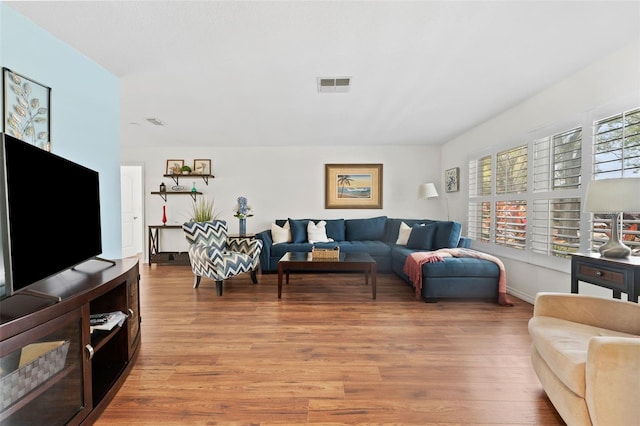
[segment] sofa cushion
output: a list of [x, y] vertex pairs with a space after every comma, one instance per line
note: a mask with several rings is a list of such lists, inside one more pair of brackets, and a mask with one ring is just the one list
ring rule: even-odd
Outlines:
[[438, 224], [430, 224], [428, 225], [414, 225], [411, 230], [409, 238], [407, 244], [406, 243], [407, 248], [423, 250], [430, 251], [433, 249], [433, 243], [437, 228]]
[[[313, 245], [305, 241], [304, 243], [291, 243], [281, 244], [275, 245], [271, 247], [271, 257], [279, 259], [287, 252], [311, 252]], [[277, 270], [277, 261], [275, 265], [275, 270]], [[324, 244], [331, 244], [329, 243], [321, 243]]]
[[[293, 219], [289, 218], [288, 220], [291, 225], [292, 242], [297, 243], [302, 243], [308, 241], [307, 229], [309, 221], [313, 221], [316, 225], [321, 219]], [[332, 239], [335, 241], [341, 241], [345, 240], [345, 219], [325, 219], [326, 225], [325, 225], [327, 237]], [[280, 222], [284, 223], [284, 220], [276, 220], [276, 224], [280, 225]]]
[[290, 224], [292, 239], [292, 243], [303, 243], [308, 240], [307, 235], [307, 226], [309, 219], [293, 219], [289, 218], [288, 221]]
[[410, 227], [412, 227], [417, 224], [425, 224], [436, 223], [437, 221], [429, 219], [419, 219], [397, 218], [388, 218], [386, 222], [385, 231], [385, 235], [383, 240], [389, 244], [396, 244], [399, 234], [399, 230], [402, 223], [404, 223]]
[[390, 246], [382, 241], [370, 240], [365, 241], [344, 241], [337, 243], [340, 248], [340, 251], [344, 253], [367, 253], [374, 257], [390, 257]]
[[638, 337], [631, 334], [623, 333], [556, 318], [544, 316], [533, 316], [529, 322], [529, 332], [534, 346], [547, 365], [562, 382], [573, 392], [583, 398], [585, 397], [585, 370], [590, 337], [599, 336]]
[[395, 242], [395, 244], [400, 245], [407, 245], [412, 228], [403, 221], [400, 225], [398, 233], [398, 237]]
[[437, 227], [432, 245], [432, 250], [437, 250], [443, 248], [454, 248], [458, 246], [459, 241], [461, 234], [461, 224], [457, 222], [449, 221], [436, 222]]
[[326, 219], [326, 229], [327, 237], [335, 241], [343, 241], [346, 239], [345, 232], [345, 219]]
[[307, 226], [308, 243], [330, 242], [334, 240], [327, 237], [326, 225], [326, 221], [322, 220], [315, 223], [311, 220], [309, 220]]
[[378, 217], [363, 219], [349, 219], [345, 220], [346, 236], [346, 240], [353, 241], [384, 240], [385, 228], [387, 217], [385, 216], [380, 216]]
[[271, 226], [271, 234], [274, 245], [282, 243], [292, 242], [291, 232], [289, 223], [287, 220], [283, 226], [280, 226], [274, 222]]

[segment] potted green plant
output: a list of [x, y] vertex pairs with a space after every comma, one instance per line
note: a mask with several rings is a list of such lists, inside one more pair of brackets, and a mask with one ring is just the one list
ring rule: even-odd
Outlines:
[[209, 201], [203, 196], [198, 198], [198, 200], [193, 202], [192, 205], [191, 220], [195, 222], [204, 222], [211, 221], [217, 218], [219, 214], [215, 212], [215, 204], [214, 200]]
[[191, 167], [187, 165], [183, 165], [180, 170], [181, 170], [182, 174], [188, 174], [192, 171]]

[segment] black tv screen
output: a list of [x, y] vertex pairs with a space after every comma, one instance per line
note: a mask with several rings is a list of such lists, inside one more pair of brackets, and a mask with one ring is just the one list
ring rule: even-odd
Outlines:
[[99, 186], [98, 172], [5, 134], [3, 138], [2, 167], [2, 214], [6, 216], [0, 235], [3, 241], [3, 253], [6, 282], [5, 297], [10, 295], [38, 281], [75, 266], [102, 253]]

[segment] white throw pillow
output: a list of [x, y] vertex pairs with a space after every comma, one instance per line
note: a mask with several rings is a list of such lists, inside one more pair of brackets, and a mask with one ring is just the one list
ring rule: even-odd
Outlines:
[[326, 222], [323, 220], [319, 221], [316, 225], [313, 221], [309, 220], [307, 227], [308, 241], [309, 243], [326, 242], [330, 242], [334, 240], [327, 237], [326, 232]]
[[407, 245], [411, 232], [412, 228], [402, 221], [400, 226], [398, 237], [396, 243], [398, 245]]
[[284, 225], [281, 227], [274, 223], [271, 226], [271, 233], [272, 237], [273, 245], [284, 243], [292, 242], [292, 238], [290, 228], [289, 221], [286, 221]]

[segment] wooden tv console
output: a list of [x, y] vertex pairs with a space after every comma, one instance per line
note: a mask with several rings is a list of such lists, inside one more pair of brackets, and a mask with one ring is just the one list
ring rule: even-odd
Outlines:
[[[91, 260], [30, 286], [27, 290], [0, 301], [0, 425], [37, 424], [50, 424], [89, 425], [94, 423], [121, 387], [130, 371], [137, 356], [140, 343], [139, 263], [137, 259], [130, 258], [115, 261], [115, 265], [101, 260]], [[111, 331], [91, 331], [90, 314], [122, 311], [127, 316], [121, 326], [116, 325]]]

